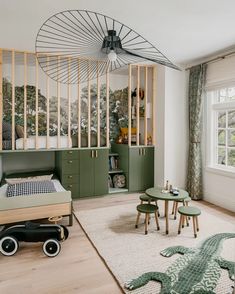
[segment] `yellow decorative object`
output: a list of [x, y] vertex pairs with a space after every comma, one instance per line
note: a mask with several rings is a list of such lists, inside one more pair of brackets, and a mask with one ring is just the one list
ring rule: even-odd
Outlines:
[[[121, 135], [123, 138], [125, 134], [128, 134], [128, 128], [121, 128]], [[132, 135], [136, 135], [136, 128], [131, 128], [131, 133]]]

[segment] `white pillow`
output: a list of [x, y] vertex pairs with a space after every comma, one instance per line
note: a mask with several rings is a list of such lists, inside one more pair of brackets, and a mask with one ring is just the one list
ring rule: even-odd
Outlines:
[[11, 178], [5, 179], [7, 184], [14, 184], [27, 182], [38, 181], [48, 181], [52, 179], [53, 175], [53, 174], [49, 175], [45, 175], [32, 177], [18, 178]]

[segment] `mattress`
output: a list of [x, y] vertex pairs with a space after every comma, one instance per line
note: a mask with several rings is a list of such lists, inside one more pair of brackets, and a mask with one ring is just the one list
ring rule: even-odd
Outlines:
[[[69, 143], [68, 140], [68, 136], [60, 136], [60, 148], [71, 148], [72, 146], [72, 142], [71, 137]], [[38, 136], [37, 139], [38, 149], [46, 149], [47, 147], [47, 136]], [[31, 136], [27, 138], [26, 139], [26, 148], [29, 149], [35, 149], [36, 147], [36, 138], [35, 136]], [[57, 143], [58, 136], [50, 136], [49, 139], [49, 149], [54, 148], [58, 148]], [[16, 140], [16, 148], [17, 150], [22, 149], [24, 149], [24, 138], [20, 138]]]
[[[62, 192], [66, 191], [61, 184], [59, 180], [52, 180], [53, 183], [55, 187], [57, 193], [58, 192]], [[0, 198], [2, 198], [6, 197], [7, 188], [7, 184], [4, 184], [4, 185], [0, 187]]]

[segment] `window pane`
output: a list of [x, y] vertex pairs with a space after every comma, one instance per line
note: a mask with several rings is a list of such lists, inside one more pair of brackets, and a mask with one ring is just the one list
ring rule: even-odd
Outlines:
[[235, 147], [235, 129], [233, 130], [228, 130], [228, 146], [231, 147]]
[[226, 126], [226, 113], [225, 111], [222, 111], [218, 112], [218, 127], [221, 128], [225, 128]]
[[235, 167], [235, 149], [228, 149], [228, 165], [234, 167]]
[[221, 89], [219, 92], [219, 102], [225, 102], [226, 100], [226, 89]]
[[231, 87], [233, 88], [228, 88], [228, 96], [229, 100], [235, 100], [235, 87]]
[[218, 164], [226, 165], [224, 164], [226, 164], [226, 160], [225, 159], [226, 155], [225, 148], [218, 148]]
[[228, 114], [228, 127], [231, 128], [235, 128], [235, 110], [231, 111], [229, 111]]
[[225, 146], [226, 138], [226, 131], [224, 130], [218, 130], [218, 145], [223, 146]]

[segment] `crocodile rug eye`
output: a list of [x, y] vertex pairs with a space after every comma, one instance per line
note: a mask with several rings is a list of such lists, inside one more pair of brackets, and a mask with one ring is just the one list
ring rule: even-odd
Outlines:
[[160, 252], [162, 256], [169, 257], [177, 253], [184, 255], [180, 257], [167, 269], [166, 273], [156, 272], [150, 272], [142, 274], [141, 276], [125, 284], [125, 287], [132, 290], [143, 286], [152, 280], [161, 282], [162, 286], [160, 294], [203, 294], [205, 293], [212, 294], [216, 286], [221, 274], [221, 268], [228, 270], [230, 279], [234, 280], [235, 270], [235, 262], [225, 260], [220, 256], [221, 248], [222, 248], [221, 243], [226, 239], [231, 238], [235, 238], [235, 233], [221, 233], [208, 238], [197, 248], [189, 248], [181, 246], [177, 246], [169, 247]]

